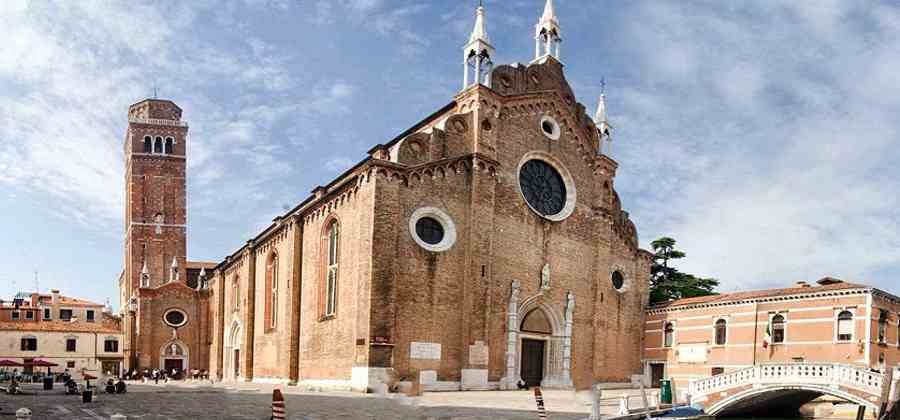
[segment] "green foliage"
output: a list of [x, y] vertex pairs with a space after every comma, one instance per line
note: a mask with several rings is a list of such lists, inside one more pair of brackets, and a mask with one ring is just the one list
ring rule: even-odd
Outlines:
[[702, 278], [691, 274], [683, 273], [670, 266], [670, 261], [676, 260], [686, 257], [685, 253], [675, 248], [676, 241], [668, 237], [662, 237], [650, 243], [654, 253], [653, 264], [651, 270], [651, 288], [650, 299], [651, 303], [663, 302], [668, 300], [712, 295], [716, 294], [715, 289], [719, 284], [719, 280], [712, 278]]

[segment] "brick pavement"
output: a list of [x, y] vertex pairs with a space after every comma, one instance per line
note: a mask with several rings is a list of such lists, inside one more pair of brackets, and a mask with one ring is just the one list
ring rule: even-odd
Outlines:
[[[268, 419], [271, 412], [271, 386], [258, 385], [232, 387], [174, 384], [156, 386], [131, 384], [127, 395], [100, 395], [96, 402], [85, 404], [76, 396], [64, 395], [60, 387], [52, 391], [45, 391], [29, 386], [30, 395], [16, 396], [0, 395], [0, 418], [23, 406], [34, 411], [34, 419], [94, 420], [107, 419], [113, 414], [120, 413], [135, 419]], [[400, 396], [383, 397], [350, 393], [303, 393], [288, 387], [285, 393], [288, 418], [300, 420], [341, 419], [431, 419], [439, 420], [512, 419], [537, 419], [537, 414], [529, 404], [528, 394], [523, 392], [491, 393], [429, 393], [419, 399]], [[552, 392], [548, 404], [551, 419], [575, 420], [586, 418], [586, 413], [575, 412], [574, 398], [567, 402], [553, 401]], [[474, 404], [466, 404], [465, 394], [471, 394]], [[513, 409], [502, 408], [506, 398]], [[559, 391], [559, 396], [572, 394]]]

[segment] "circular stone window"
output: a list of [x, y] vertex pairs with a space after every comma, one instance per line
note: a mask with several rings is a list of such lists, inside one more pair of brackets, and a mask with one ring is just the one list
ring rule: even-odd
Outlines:
[[547, 137], [553, 140], [558, 140], [560, 137], [560, 127], [556, 120], [550, 116], [546, 115], [541, 118], [540, 123], [540, 128], [542, 133]]
[[444, 212], [439, 209], [431, 207], [423, 207], [414, 211], [409, 220], [409, 230], [412, 237], [417, 244], [428, 251], [435, 252], [441, 252], [450, 249], [455, 242], [456, 238], [456, 234], [455, 225], [450, 217]]
[[187, 323], [187, 315], [182, 311], [178, 309], [169, 309], [164, 315], [164, 319], [165, 323], [171, 327], [177, 328], [182, 326]]
[[520, 190], [528, 206], [542, 217], [552, 221], [561, 221], [570, 215], [574, 209], [575, 203], [575, 193], [574, 184], [566, 171], [550, 155], [543, 152], [532, 152], [527, 155], [520, 164], [518, 173]]
[[623, 275], [620, 271], [616, 270], [611, 274], [611, 280], [613, 287], [617, 290], [621, 291], [625, 285], [625, 279]]

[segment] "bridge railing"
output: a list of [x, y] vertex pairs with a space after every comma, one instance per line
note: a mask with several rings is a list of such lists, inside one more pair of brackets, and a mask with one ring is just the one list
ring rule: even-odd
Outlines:
[[822, 363], [788, 363], [784, 364], [765, 364], [739, 370], [692, 382], [690, 386], [690, 394], [695, 397], [746, 385], [769, 384], [804, 384], [836, 387], [841, 386], [852, 388], [875, 395], [880, 395], [883, 389], [884, 375], [880, 373], [870, 371], [864, 368], [851, 365]]

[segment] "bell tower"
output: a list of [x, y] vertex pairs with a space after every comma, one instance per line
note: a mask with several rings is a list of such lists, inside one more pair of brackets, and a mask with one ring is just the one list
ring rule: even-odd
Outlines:
[[186, 145], [188, 126], [181, 118], [182, 110], [174, 103], [168, 100], [148, 99], [129, 106], [128, 121], [125, 143], [125, 267], [122, 283], [124, 299], [130, 299], [138, 288], [155, 288], [171, 281], [180, 281], [187, 276], [182, 272], [186, 261]]

